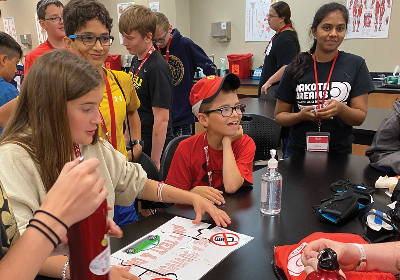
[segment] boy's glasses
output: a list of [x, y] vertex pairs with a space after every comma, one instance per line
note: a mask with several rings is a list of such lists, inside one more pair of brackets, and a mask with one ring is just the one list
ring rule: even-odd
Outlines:
[[207, 111], [205, 114], [210, 114], [208, 113], [219, 111], [223, 117], [230, 117], [233, 113], [234, 109], [238, 115], [242, 115], [245, 111], [245, 109], [246, 105], [242, 104], [239, 104], [233, 107], [227, 106], [217, 109]]
[[112, 43], [114, 39], [114, 37], [112, 36], [106, 35], [108, 36], [100, 36], [98, 37], [90, 35], [70, 35], [69, 38], [73, 39], [78, 38], [82, 40], [82, 42], [84, 45], [93, 46], [97, 43], [97, 40], [99, 40], [102, 46], [110, 46]]
[[158, 43], [162, 43], [161, 44], [165, 42], [167, 34], [168, 34], [168, 32], [167, 30], [165, 34], [162, 38], [158, 39], [154, 39], [151, 41], [155, 44]]
[[53, 21], [55, 23], [61, 23], [62, 21], [62, 17], [56, 16], [58, 17], [53, 17], [49, 18], [45, 19], [47, 18], [43, 19], [44, 21], [49, 20]]

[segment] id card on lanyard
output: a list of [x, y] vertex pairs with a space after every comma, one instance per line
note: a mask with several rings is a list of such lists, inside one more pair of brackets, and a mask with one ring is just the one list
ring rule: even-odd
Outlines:
[[[321, 119], [318, 122], [318, 132], [306, 132], [306, 151], [318, 151], [329, 152], [329, 148], [330, 134], [329, 132], [320, 132], [321, 123]], [[324, 105], [325, 98], [327, 94], [328, 85], [329, 85], [332, 74], [338, 55], [338, 50], [334, 59], [332, 65], [325, 88], [323, 92], [322, 100], [320, 103], [319, 94], [319, 90], [317, 73], [315, 53], [313, 55], [314, 68], [316, 88], [317, 98], [317, 110], [322, 109]]]

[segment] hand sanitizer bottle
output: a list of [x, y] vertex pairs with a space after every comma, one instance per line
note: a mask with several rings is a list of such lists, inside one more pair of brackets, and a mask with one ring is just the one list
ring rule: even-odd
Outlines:
[[270, 150], [271, 158], [268, 162], [268, 168], [266, 173], [262, 175], [261, 190], [261, 197], [260, 210], [263, 215], [275, 215], [280, 213], [281, 209], [282, 180], [282, 176], [278, 172], [278, 162], [275, 158], [276, 152], [275, 148]]

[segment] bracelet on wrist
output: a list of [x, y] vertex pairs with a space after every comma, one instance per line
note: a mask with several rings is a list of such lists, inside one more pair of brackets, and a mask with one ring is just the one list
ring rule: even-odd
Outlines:
[[66, 270], [69, 264], [69, 260], [68, 259], [64, 266], [62, 272], [62, 280], [68, 280], [66, 277]]
[[33, 213], [35, 214], [39, 213], [43, 213], [51, 217], [57, 221], [62, 225], [63, 225], [67, 232], [68, 232], [69, 229], [67, 225], [58, 218], [52, 214], [44, 210], [38, 209], [40, 210], [37, 210]]
[[363, 246], [359, 244], [353, 243], [350, 244], [353, 245], [357, 247], [360, 253], [360, 258], [356, 266], [355, 271], [363, 271], [365, 268], [367, 263], [367, 259], [366, 252]]
[[161, 182], [158, 183], [157, 191], [157, 195], [159, 200], [159, 202], [165, 202], [162, 199], [162, 190], [165, 184], [162, 180]]

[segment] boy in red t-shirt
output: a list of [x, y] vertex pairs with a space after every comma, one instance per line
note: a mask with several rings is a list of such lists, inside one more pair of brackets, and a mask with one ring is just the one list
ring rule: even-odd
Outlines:
[[190, 94], [190, 101], [193, 113], [197, 116], [199, 123], [205, 127], [206, 131], [190, 137], [180, 143], [174, 155], [167, 178], [166, 183], [198, 194], [217, 204], [225, 203], [221, 189], [228, 193], [234, 193], [243, 185], [251, 185], [253, 181], [252, 176], [253, 161], [256, 147], [254, 141], [248, 136], [244, 134], [240, 122], [245, 105], [240, 105], [236, 90], [240, 87], [240, 80], [236, 75], [230, 73], [223, 78], [216, 76], [208, 76], [203, 78], [194, 85]]

